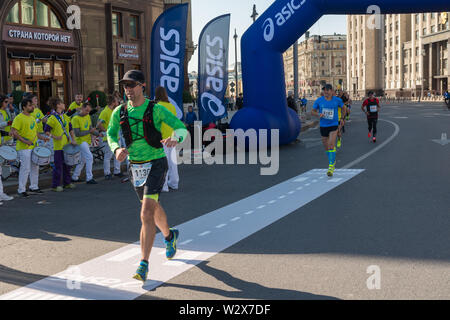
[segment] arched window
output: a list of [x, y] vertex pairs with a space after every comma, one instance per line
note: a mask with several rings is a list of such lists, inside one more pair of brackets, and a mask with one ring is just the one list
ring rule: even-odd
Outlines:
[[55, 12], [51, 8], [45, 1], [37, 0], [18, 0], [12, 8], [9, 13], [7, 17], [7, 23], [12, 24], [18, 24], [36, 27], [52, 28], [57, 29], [62, 29], [62, 25], [59, 20]]

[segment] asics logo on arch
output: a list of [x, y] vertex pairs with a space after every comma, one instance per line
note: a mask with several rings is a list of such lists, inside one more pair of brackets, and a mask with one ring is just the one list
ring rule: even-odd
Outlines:
[[[284, 25], [295, 13], [297, 11], [305, 4], [307, 0], [288, 0], [286, 5], [282, 7], [281, 11], [277, 12], [274, 17], [275, 19], [276, 25], [280, 27]], [[264, 37], [265, 41], [269, 42], [273, 39], [275, 31], [275, 26], [273, 18], [269, 18], [264, 21], [263, 25], [264, 33]]]
[[268, 42], [270, 42], [273, 38], [275, 29], [273, 20], [271, 18], [267, 18], [263, 24], [264, 34], [264, 39]]

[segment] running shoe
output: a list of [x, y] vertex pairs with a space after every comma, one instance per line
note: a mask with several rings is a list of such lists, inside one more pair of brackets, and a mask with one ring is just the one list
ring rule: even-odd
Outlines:
[[75, 189], [76, 188], [75, 184], [71, 183], [66, 185], [65, 184], [64, 189]]
[[373, 142], [376, 143], [376, 137], [373, 137]]
[[133, 279], [140, 280], [140, 281], [145, 282], [147, 278], [148, 272], [148, 263], [141, 261], [141, 262], [137, 270], [135, 276], [134, 274]]
[[57, 186], [56, 188], [52, 188], [52, 191], [57, 192], [63, 192], [64, 190], [62, 186]]
[[334, 172], [334, 165], [329, 165], [329, 170], [328, 168], [327, 175], [330, 177], [332, 177]]
[[176, 247], [179, 235], [179, 231], [177, 229], [171, 228], [170, 227], [170, 232], [171, 230], [173, 237], [172, 236], [172, 240], [169, 241], [165, 240], [166, 248], [166, 255], [167, 259], [171, 259], [175, 256], [177, 249]]
[[371, 138], [371, 132], [368, 133], [368, 138]]
[[1, 193], [0, 196], [0, 201], [9, 201], [15, 199], [11, 196], [6, 195], [8, 194], [3, 193]]
[[337, 147], [340, 148], [341, 146], [341, 138], [338, 138], [337, 143]]
[[32, 194], [43, 194], [44, 192], [42, 190], [38, 189], [32, 190], [34, 189], [29, 189], [29, 193]]

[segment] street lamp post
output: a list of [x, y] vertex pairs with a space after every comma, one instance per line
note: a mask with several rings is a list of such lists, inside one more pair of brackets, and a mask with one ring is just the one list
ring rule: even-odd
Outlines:
[[239, 93], [238, 73], [237, 56], [237, 40], [238, 36], [235, 28], [235, 33], [233, 39], [234, 37], [235, 45], [235, 72], [236, 90], [236, 98], [238, 97]]
[[421, 80], [421, 99], [423, 99], [424, 91], [424, 62], [426, 54], [426, 53], [425, 49], [422, 49], [421, 52], [422, 60], [422, 64]]
[[256, 8], [256, 4], [254, 4], [253, 7], [253, 11], [251, 16], [250, 16], [253, 20], [254, 23], [256, 19], [259, 14], [257, 13]]

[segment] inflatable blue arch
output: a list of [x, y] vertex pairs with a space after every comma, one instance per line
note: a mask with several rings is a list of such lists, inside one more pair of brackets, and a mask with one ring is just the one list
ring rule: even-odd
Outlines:
[[368, 14], [368, 7], [379, 6], [381, 14], [388, 14], [430, 12], [447, 11], [450, 7], [450, 0], [429, 0], [425, 1], [411, 0], [295, 0], [276, 0], [249, 28], [241, 38], [241, 48], [244, 100], [244, 108], [240, 110], [233, 116], [230, 126], [233, 130], [241, 129], [245, 130], [254, 129], [258, 132], [259, 129], [279, 129], [280, 145], [292, 143], [298, 136], [301, 129], [301, 124], [298, 117], [293, 110], [287, 107], [283, 60], [283, 53], [303, 35], [312, 25], [324, 15], [331, 14]]

